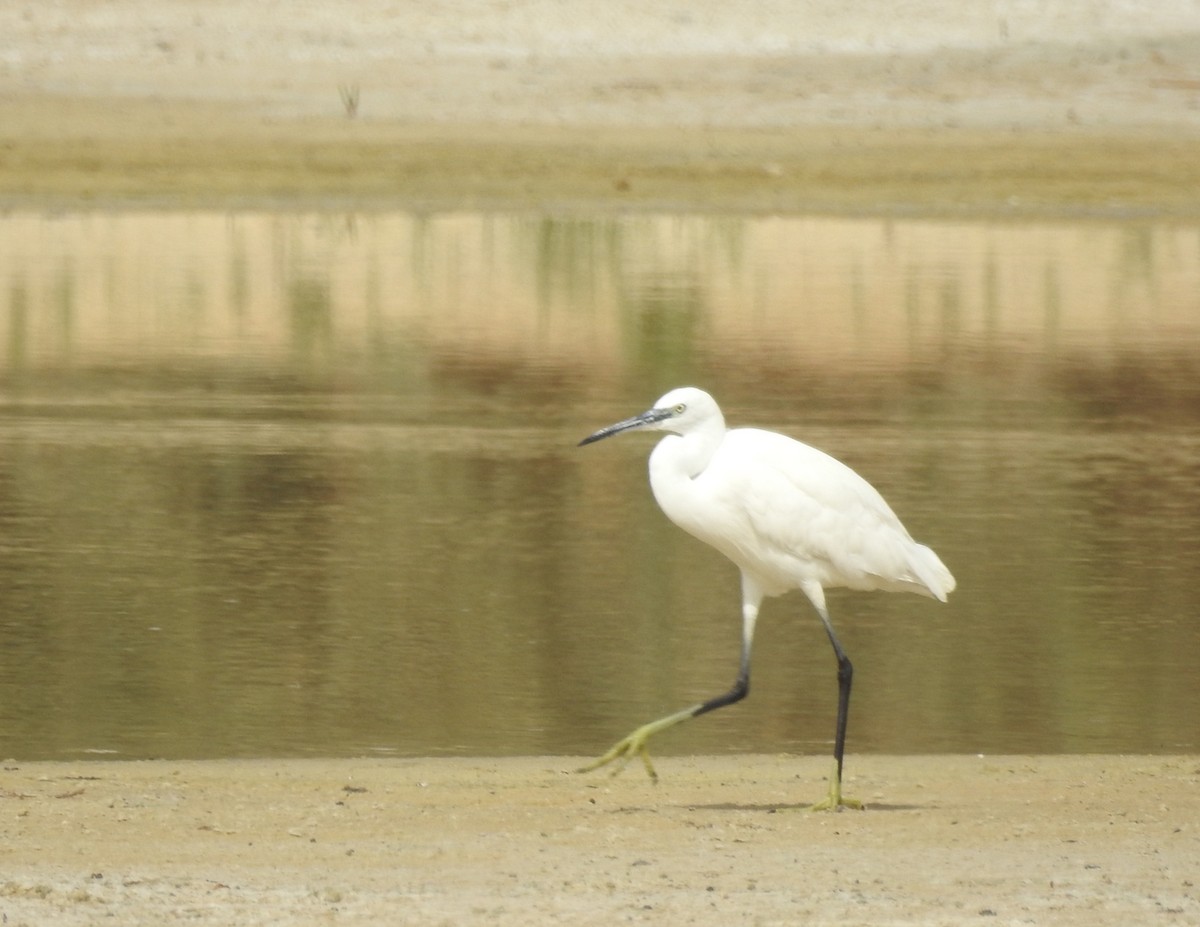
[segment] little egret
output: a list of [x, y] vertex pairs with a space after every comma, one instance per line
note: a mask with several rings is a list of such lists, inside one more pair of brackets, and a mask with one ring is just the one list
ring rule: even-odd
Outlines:
[[879, 493], [855, 471], [823, 452], [779, 434], [751, 428], [727, 430], [721, 410], [709, 393], [687, 386], [667, 393], [648, 411], [597, 431], [580, 442], [581, 446], [633, 429], [668, 432], [649, 455], [649, 478], [654, 497], [670, 521], [727, 556], [741, 571], [743, 629], [739, 672], [730, 691], [637, 728], [581, 773], [621, 759], [616, 772], [638, 754], [652, 779], [657, 779], [646, 745], [652, 735], [687, 720], [741, 700], [748, 694], [753, 633], [763, 598], [800, 588], [815, 607], [836, 656], [839, 691], [833, 766], [827, 798], [811, 807], [815, 810], [862, 806], [841, 794], [844, 749], [853, 668], [836, 635], [827, 610], [824, 590], [829, 587], [914, 592], [945, 602], [956, 581], [932, 549], [915, 542]]

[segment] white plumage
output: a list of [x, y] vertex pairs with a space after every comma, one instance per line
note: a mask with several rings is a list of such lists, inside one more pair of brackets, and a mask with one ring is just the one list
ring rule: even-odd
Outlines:
[[587, 769], [639, 754], [654, 777], [645, 744], [650, 735], [689, 718], [740, 700], [748, 692], [751, 642], [761, 599], [801, 588], [820, 615], [839, 662], [839, 713], [835, 744], [835, 774], [831, 778], [830, 795], [819, 807], [858, 804], [841, 796], [840, 783], [852, 667], [835, 636], [826, 608], [824, 589], [839, 586], [859, 590], [910, 591], [944, 601], [956, 585], [953, 576], [931, 549], [914, 541], [882, 496], [855, 471], [823, 452], [782, 435], [753, 428], [727, 429], [717, 402], [704, 391], [687, 386], [667, 393], [646, 412], [598, 431], [580, 443], [586, 444], [635, 428], [669, 432], [650, 453], [650, 483], [659, 506], [676, 525], [720, 551], [741, 569], [743, 597], [743, 645], [739, 679], [728, 693], [640, 727]]
[[683, 408], [682, 412], [645, 427], [673, 433], [661, 440], [650, 455], [650, 483], [659, 506], [675, 524], [716, 548], [758, 581], [765, 595], [776, 595], [797, 588], [845, 586], [856, 590], [914, 591], [945, 601], [955, 580], [931, 549], [915, 542], [882, 496], [857, 473], [826, 453], [782, 435], [753, 428], [726, 429], [722, 413], [710, 395], [693, 387], [668, 392], [654, 408]]

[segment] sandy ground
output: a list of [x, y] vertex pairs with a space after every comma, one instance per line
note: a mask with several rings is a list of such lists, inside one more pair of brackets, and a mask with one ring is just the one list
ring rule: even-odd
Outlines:
[[884, 925], [1039, 924], [1089, 925], [1196, 924], [1200, 918], [1200, 757], [852, 757], [848, 785], [870, 808], [862, 812], [811, 813], [796, 803], [823, 795], [824, 759], [765, 756], [661, 759], [662, 783], [653, 785], [632, 767], [620, 777], [572, 774], [573, 758], [8, 763], [0, 776], [0, 914], [7, 925], [194, 922], [228, 924], [527, 924], [700, 923]]
[[[726, 3], [553, 2], [283, 3], [49, 0], [0, 6], [0, 204], [240, 203], [259, 199], [362, 205], [897, 211], [1136, 211], [1200, 215], [1200, 5], [1134, 1], [1039, 4], [1000, 0]], [[1070, 924], [1200, 924], [1200, 757], [851, 757], [848, 790], [871, 804], [865, 813], [810, 814], [797, 806], [822, 796], [825, 758], [742, 757], [660, 760], [664, 781], [655, 788], [634, 769], [619, 778], [568, 776], [565, 758], [6, 764], [0, 774], [0, 916], [5, 924], [547, 923]]]
[[204, 2], [49, 0], [0, 5], [0, 204], [16, 200], [222, 202], [305, 197], [367, 205], [437, 208], [664, 208], [781, 211], [1141, 211], [1200, 214], [1200, 5], [1143, 0], [1064, 0], [1051, 6], [1018, 0], [862, 0], [852, 5], [824, 0], [759, 0], [755, 3], [635, 2], [631, 0], [431, 0], [427, 3], [208, 0]]

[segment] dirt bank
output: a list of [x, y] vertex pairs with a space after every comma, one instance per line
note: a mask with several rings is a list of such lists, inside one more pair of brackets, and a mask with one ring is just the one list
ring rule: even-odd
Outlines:
[[572, 774], [573, 758], [143, 762], [7, 763], [0, 777], [0, 912], [8, 925], [189, 922], [233, 925], [334, 923], [451, 924], [577, 923], [936, 924], [988, 923], [1077, 925], [1184, 924], [1200, 920], [1200, 757], [852, 757], [847, 791], [868, 801], [866, 812], [810, 813], [797, 805], [823, 795], [824, 758], [746, 756], [659, 760], [663, 781], [655, 787], [632, 766], [620, 778]]
[[868, 2], [850, 8], [819, 1], [696, 8], [694, 4], [582, 3], [464, 4], [447, 0], [423, 5], [356, 4], [352, 18], [325, 4], [151, 3], [62, 1], [0, 12], [0, 200], [229, 202], [306, 198], [358, 206], [547, 208], [687, 208], [771, 211], [1149, 211], [1193, 215], [1200, 205], [1200, 13], [1157, 4], [1068, 2], [1051, 17], [1022, 3]]

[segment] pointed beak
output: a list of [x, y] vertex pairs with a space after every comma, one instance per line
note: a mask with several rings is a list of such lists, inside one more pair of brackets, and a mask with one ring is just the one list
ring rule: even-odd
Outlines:
[[671, 417], [671, 409], [651, 409], [633, 417], [613, 424], [599, 430], [580, 441], [578, 446], [583, 446], [631, 429], [652, 425]]

